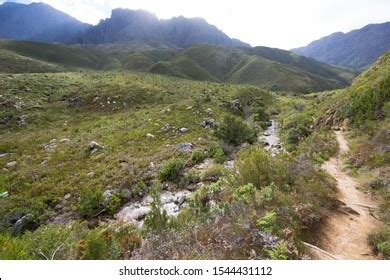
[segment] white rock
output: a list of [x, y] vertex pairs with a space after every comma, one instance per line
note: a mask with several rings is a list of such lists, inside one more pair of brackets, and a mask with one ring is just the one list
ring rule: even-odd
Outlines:
[[155, 138], [155, 136], [153, 134], [149, 133], [146, 135], [148, 138]]
[[12, 162], [8, 162], [6, 165], [7, 168], [11, 168], [16, 166], [17, 164], [17, 162], [15, 161], [10, 161]]

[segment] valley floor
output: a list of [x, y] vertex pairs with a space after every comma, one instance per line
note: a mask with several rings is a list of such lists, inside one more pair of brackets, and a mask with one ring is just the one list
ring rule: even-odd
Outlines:
[[[343, 203], [343, 207], [328, 218], [324, 226], [322, 227], [318, 236], [321, 244], [319, 246], [338, 259], [377, 259], [368, 241], [369, 235], [379, 228], [380, 222], [375, 216], [373, 212], [377, 209], [376, 203], [370, 195], [364, 193], [358, 189], [359, 185], [358, 181], [347, 174], [343, 169], [343, 165], [342, 156], [349, 151], [348, 144], [342, 131], [335, 131], [340, 148], [339, 153], [323, 164], [322, 168], [334, 177], [337, 181], [337, 186], [339, 191], [339, 195], [338, 199]], [[329, 259], [330, 255], [317, 249], [315, 254], [318, 259]]]

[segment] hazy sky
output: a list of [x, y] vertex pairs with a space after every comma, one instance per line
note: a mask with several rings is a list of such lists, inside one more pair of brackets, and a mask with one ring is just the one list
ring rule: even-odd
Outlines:
[[[260, 0], [132, 0], [128, 1], [122, 0], [41, 0], [44, 2], [85, 22], [96, 24], [100, 19], [110, 17], [110, 13], [113, 8], [121, 7], [135, 9], [144, 9], [153, 12], [157, 17], [165, 19], [181, 15], [188, 17], [203, 17], [210, 23], [216, 26], [230, 36], [249, 43], [254, 46], [258, 45], [288, 49], [305, 45], [314, 40], [337, 31], [347, 32], [353, 29], [360, 28], [370, 23], [378, 23], [390, 21], [390, 0]], [[23, 3], [40, 2], [38, 1], [13, 1]]]

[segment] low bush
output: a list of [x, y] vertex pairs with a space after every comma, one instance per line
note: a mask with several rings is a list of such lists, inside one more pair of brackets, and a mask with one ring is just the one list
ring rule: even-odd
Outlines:
[[176, 182], [176, 183], [180, 181], [180, 177], [182, 174], [184, 170], [185, 166], [185, 161], [182, 159], [175, 159], [175, 158], [165, 162], [161, 170], [160, 171], [158, 178], [162, 181], [167, 181]]
[[204, 181], [217, 182], [221, 176], [222, 177], [225, 173], [225, 169], [223, 165], [217, 164], [213, 164], [203, 171], [202, 176], [202, 180]]
[[266, 212], [264, 216], [257, 220], [256, 224], [259, 229], [266, 232], [273, 233], [277, 233], [277, 222], [278, 216], [276, 212], [272, 211], [268, 212]]
[[246, 142], [253, 143], [256, 138], [256, 131], [253, 129], [240, 118], [232, 115], [226, 115], [222, 123], [218, 127], [216, 132], [216, 136], [225, 143], [231, 145], [237, 146], [241, 144]]
[[81, 193], [80, 197], [79, 210], [82, 215], [86, 217], [91, 217], [95, 215], [101, 210], [103, 209], [104, 199], [102, 191], [99, 190], [95, 188], [85, 188]]

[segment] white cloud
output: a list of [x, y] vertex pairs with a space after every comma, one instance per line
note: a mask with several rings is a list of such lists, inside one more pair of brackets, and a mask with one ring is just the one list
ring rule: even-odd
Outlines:
[[[390, 21], [390, 0], [326, 0], [239, 0], [195, 0], [191, 1], [175, 0], [132, 0], [128, 1], [122, 0], [40, 0], [85, 22], [96, 23], [101, 19], [109, 17], [113, 8], [121, 7], [135, 9], [145, 9], [154, 13], [160, 18], [168, 18], [181, 15], [188, 17], [202, 17], [219, 28], [232, 37], [238, 38], [253, 45], [260, 45], [283, 48], [287, 49], [304, 45], [314, 40], [337, 31], [346, 32], [356, 28], [360, 28], [369, 23], [374, 23]], [[17, 1], [21, 2], [33, 2], [31, 1]]]

